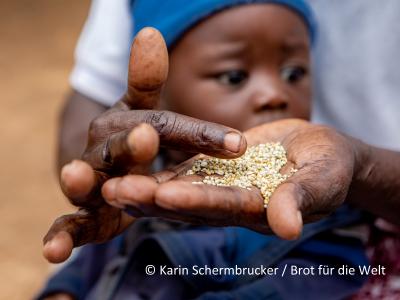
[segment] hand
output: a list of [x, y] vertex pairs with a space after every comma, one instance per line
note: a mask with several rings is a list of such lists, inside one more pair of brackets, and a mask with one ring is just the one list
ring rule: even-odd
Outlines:
[[265, 233], [272, 231], [279, 236], [286, 239], [295, 239], [301, 234], [303, 222], [312, 222], [327, 216], [343, 203], [356, 172], [356, 141], [324, 126], [313, 125], [305, 121], [290, 119], [275, 122], [256, 127], [245, 133], [248, 144], [253, 145], [269, 142], [280, 142], [287, 151], [288, 163], [286, 169], [293, 167], [299, 170], [295, 174], [277, 188], [270, 199], [268, 207], [265, 213], [262, 196], [257, 188], [248, 190], [237, 187], [219, 187], [208, 185], [194, 185], [190, 182], [201, 180], [200, 176], [185, 176], [186, 171], [190, 169], [194, 158], [181, 164], [172, 170], [154, 174], [150, 177], [137, 175], [128, 175], [121, 178], [113, 178], [103, 185], [103, 195], [109, 204], [121, 208], [126, 207], [131, 209], [132, 215], [158, 216], [195, 223], [219, 226], [242, 226]]
[[44, 255], [50, 262], [61, 262], [68, 258], [73, 248], [89, 242], [101, 242], [111, 239], [135, 220], [120, 210], [106, 205], [100, 193], [102, 185], [110, 177], [132, 173], [139, 174], [147, 174], [152, 161], [158, 152], [159, 145], [188, 152], [196, 153], [200, 152], [222, 157], [237, 157], [244, 153], [247, 143], [239, 131], [227, 127], [177, 114], [172, 112], [155, 110], [160, 100], [160, 93], [168, 72], [168, 55], [165, 43], [160, 33], [154, 29], [146, 28], [139, 33], [133, 42], [129, 68], [128, 89], [124, 97], [116, 105], [94, 120], [90, 125], [87, 149], [83, 156], [83, 161], [77, 160], [63, 167], [60, 180], [63, 191], [73, 205], [84, 208], [77, 213], [60, 217], [54, 223], [45, 237]]

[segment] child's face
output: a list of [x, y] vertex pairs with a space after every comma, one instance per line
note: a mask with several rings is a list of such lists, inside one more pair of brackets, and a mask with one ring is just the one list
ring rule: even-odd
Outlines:
[[240, 130], [244, 130], [266, 122], [284, 118], [298, 118], [309, 119], [310, 110], [309, 36], [305, 24], [297, 14], [282, 6], [270, 4], [255, 4], [240, 6], [218, 13], [193, 28], [177, 43], [170, 56], [170, 69], [168, 81], [165, 88], [165, 105], [167, 109], [204, 120], [220, 123]]

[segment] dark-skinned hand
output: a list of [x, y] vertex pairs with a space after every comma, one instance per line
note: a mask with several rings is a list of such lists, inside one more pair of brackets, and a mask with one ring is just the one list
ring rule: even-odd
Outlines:
[[270, 199], [267, 209], [263, 208], [263, 200], [259, 190], [255, 187], [250, 190], [234, 187], [220, 187], [209, 185], [195, 185], [191, 182], [202, 180], [201, 176], [197, 175], [186, 176], [186, 171], [190, 169], [195, 157], [170, 170], [157, 173], [151, 176], [129, 175], [119, 178], [113, 178], [103, 185], [103, 195], [110, 205], [121, 208], [128, 208], [133, 216], [157, 216], [199, 224], [222, 226], [243, 226], [261, 232], [268, 233], [272, 232], [285, 239], [295, 239], [301, 234], [303, 223], [315, 221], [327, 216], [343, 203], [353, 179], [359, 172], [357, 146], [360, 142], [337, 132], [331, 128], [315, 125], [298, 119], [287, 119], [259, 126], [244, 132], [249, 146], [269, 142], [280, 142], [287, 151], [288, 163], [282, 171], [286, 172], [292, 167], [299, 170], [277, 188]]
[[104, 182], [111, 177], [129, 174], [146, 174], [160, 146], [192, 153], [204, 153], [215, 156], [229, 158], [237, 157], [244, 153], [246, 146], [246, 141], [239, 131], [224, 126], [199, 120], [167, 111], [156, 110], [160, 100], [160, 93], [168, 72], [168, 55], [165, 43], [160, 33], [153, 28], [146, 28], [139, 32], [132, 45], [128, 81], [128, 88], [124, 97], [109, 110], [94, 120], [90, 126], [87, 146], [82, 160], [76, 160], [62, 168], [60, 180], [62, 189], [72, 204], [81, 208], [77, 213], [59, 217], [53, 224], [44, 239], [44, 256], [51, 262], [62, 262], [68, 258], [73, 248], [90, 242], [101, 242], [109, 240], [122, 231], [135, 219], [119, 209], [108, 205], [101, 196], [101, 188]]

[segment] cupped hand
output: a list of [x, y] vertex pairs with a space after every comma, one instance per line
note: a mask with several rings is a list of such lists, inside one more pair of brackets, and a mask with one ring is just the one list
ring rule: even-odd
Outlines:
[[245, 133], [248, 144], [253, 145], [269, 142], [280, 142], [286, 150], [288, 162], [283, 171], [287, 171], [291, 168], [297, 168], [297, 172], [277, 188], [270, 199], [267, 209], [263, 207], [263, 199], [259, 190], [255, 187], [250, 190], [234, 187], [220, 187], [204, 184], [200, 185], [191, 183], [203, 179], [198, 175], [185, 175], [192, 165], [195, 157], [170, 170], [154, 174], [152, 176], [128, 175], [121, 178], [113, 178], [103, 185], [103, 195], [109, 204], [121, 208], [127, 208], [133, 216], [157, 216], [200, 224], [220, 226], [243, 226], [258, 231], [268, 233], [272, 232], [285, 239], [295, 239], [301, 234], [303, 223], [315, 221], [327, 216], [343, 203], [356, 172], [356, 147], [357, 141], [343, 135], [328, 127], [315, 125], [298, 119], [287, 119], [255, 127]]
[[73, 248], [89, 242], [100, 242], [109, 240], [133, 222], [134, 218], [106, 204], [101, 195], [101, 188], [104, 182], [111, 177], [129, 174], [147, 174], [152, 161], [156, 155], [160, 146], [193, 153], [204, 153], [221, 157], [237, 157], [244, 153], [246, 146], [246, 141], [239, 131], [224, 126], [199, 120], [168, 111], [156, 110], [160, 101], [160, 93], [168, 73], [168, 51], [161, 35], [156, 29], [144, 28], [136, 37], [132, 45], [128, 76], [128, 88], [124, 97], [109, 110], [91, 122], [88, 137], [88, 144], [82, 160], [76, 160], [63, 167], [60, 179], [62, 190], [73, 205], [83, 208], [77, 213], [60, 217], [54, 223], [45, 237], [44, 255], [50, 262], [61, 262], [68, 258]]

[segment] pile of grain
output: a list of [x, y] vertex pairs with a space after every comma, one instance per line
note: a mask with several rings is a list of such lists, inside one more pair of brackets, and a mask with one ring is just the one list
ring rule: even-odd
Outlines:
[[292, 168], [288, 174], [281, 174], [280, 171], [287, 162], [286, 151], [280, 143], [266, 143], [248, 148], [245, 154], [239, 158], [235, 159], [221, 159], [208, 157], [196, 160], [193, 165], [191, 170], [187, 171], [187, 175], [191, 175], [195, 174], [204, 175], [204, 179], [200, 182], [193, 182], [193, 184], [208, 184], [218, 186], [236, 186], [250, 190], [252, 186], [257, 187], [260, 191], [264, 199], [264, 206], [267, 207], [270, 198], [275, 189], [284, 181], [298, 170]]

